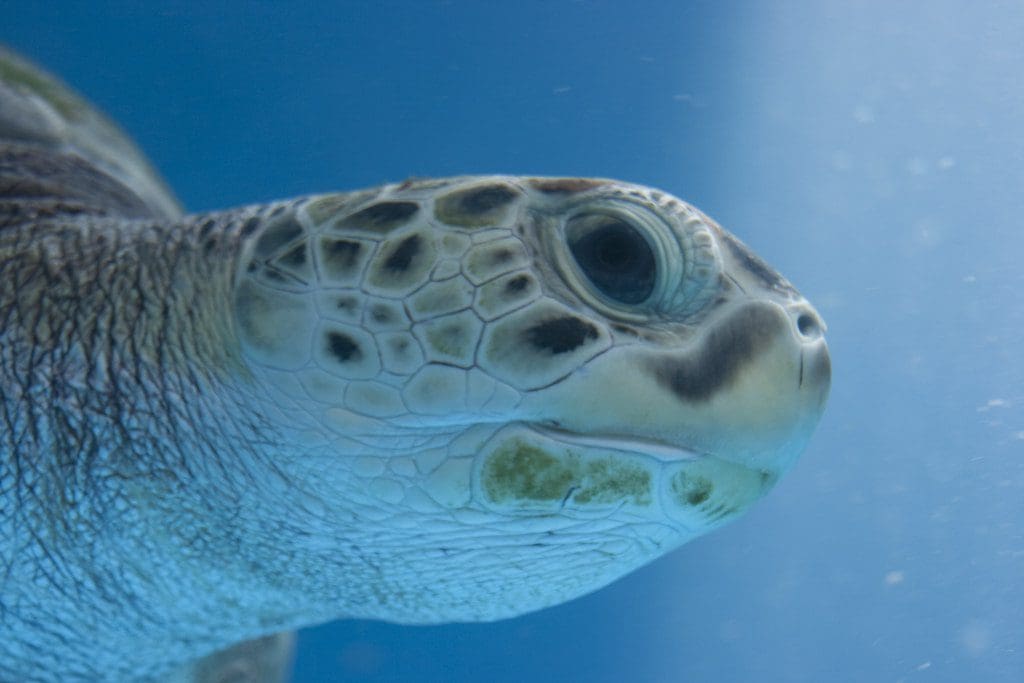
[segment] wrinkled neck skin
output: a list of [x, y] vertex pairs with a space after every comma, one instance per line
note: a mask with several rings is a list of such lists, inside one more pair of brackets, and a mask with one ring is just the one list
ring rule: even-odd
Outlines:
[[365, 617], [417, 623], [498, 619], [554, 604], [601, 586], [685, 540], [678, 530], [624, 514], [576, 519], [542, 514], [526, 522], [491, 514], [469, 502], [470, 468], [481, 445], [504, 424], [417, 426], [359, 434], [359, 425], [342, 425], [334, 435], [312, 402], [302, 402], [280, 377], [269, 379], [244, 362], [231, 314], [233, 283], [247, 219], [271, 207], [187, 219], [178, 225], [106, 222], [101, 219], [0, 230], [0, 279], [0, 382], [3, 390], [0, 546], [0, 680], [155, 680], [199, 657], [251, 638], [342, 617]]
[[302, 521], [282, 514], [290, 505], [267, 496], [287, 490], [287, 475], [276, 470], [275, 450], [281, 443], [264, 414], [248, 408], [259, 392], [240, 357], [231, 327], [230, 296], [238, 238], [231, 214], [169, 226], [83, 217], [80, 222], [37, 223], [0, 229], [0, 415], [4, 422], [0, 440], [0, 680], [133, 680], [147, 677], [228, 644], [303, 621], [286, 599], [293, 586], [273, 586], [260, 563], [284, 549], [282, 539], [298, 533]]

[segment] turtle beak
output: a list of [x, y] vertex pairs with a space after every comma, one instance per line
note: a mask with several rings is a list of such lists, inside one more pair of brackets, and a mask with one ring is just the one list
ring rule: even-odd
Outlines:
[[802, 298], [786, 305], [770, 299], [749, 299], [705, 324], [698, 334], [680, 346], [655, 350], [614, 349], [589, 364], [586, 372], [577, 373], [551, 389], [545, 414], [552, 414], [556, 405], [563, 428], [579, 433], [631, 435], [694, 454], [707, 454], [751, 470], [769, 473], [773, 481], [793, 464], [809, 439], [824, 410], [830, 383], [830, 361], [821, 318]]

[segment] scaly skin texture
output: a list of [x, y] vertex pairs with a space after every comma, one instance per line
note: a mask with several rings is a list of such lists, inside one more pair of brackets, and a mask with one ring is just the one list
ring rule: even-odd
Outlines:
[[[3, 527], [6, 556], [4, 674], [54, 679], [126, 680], [154, 676], [237, 641], [340, 616], [427, 622], [500, 618], [550, 605], [592, 590], [737, 515], [771, 486], [805, 442], [827, 390], [827, 357], [817, 333], [799, 342], [795, 318], [811, 311], [781, 278], [764, 295], [750, 296], [767, 272], [714, 251], [732, 277], [730, 302], [690, 314], [700, 325], [660, 322], [646, 334], [630, 324], [615, 327], [560, 284], [544, 250], [549, 222], [572, 207], [607, 204], [641, 212], [659, 196], [603, 180], [570, 202], [559, 193], [531, 197], [530, 182], [467, 179], [330, 196], [193, 218], [174, 224], [112, 219], [92, 210], [70, 217], [39, 204], [11, 211], [1, 234], [3, 299], [4, 495], [14, 506]], [[492, 191], [496, 181], [516, 192], [507, 214], [482, 226], [445, 227], [407, 217], [383, 230], [380, 217], [415, 203], [425, 217], [446, 210], [445, 196]], [[458, 271], [471, 291], [527, 274], [540, 281], [535, 292], [512, 286], [522, 302], [496, 310], [490, 298], [423, 295], [449, 291]], [[332, 261], [337, 239], [362, 240], [368, 250], [354, 281]], [[701, 217], [673, 199], [683, 240], [707, 228]], [[420, 349], [414, 365], [375, 346], [397, 336]], [[761, 406], [767, 388], [776, 389], [775, 403]], [[770, 301], [776, 298], [796, 306], [792, 314]], [[734, 416], [729, 408], [752, 400], [751, 407]], [[371, 231], [356, 224], [373, 215]]]
[[285, 669], [289, 640], [269, 635], [342, 616], [412, 623], [498, 620], [586, 594], [739, 515], [772, 486], [803, 449], [825, 405], [831, 371], [820, 318], [789, 283], [700, 211], [663, 192], [607, 179], [479, 177], [417, 181], [183, 218], [137, 154], [113, 154], [96, 143], [117, 131], [72, 120], [35, 131], [34, 110], [60, 123], [52, 83], [33, 94], [41, 74], [6, 82], [1, 74], [0, 111], [0, 561], [0, 681], [276, 680]]
[[113, 662], [94, 653], [124, 649], [126, 631], [141, 637], [131, 646], [146, 660], [147, 644], [161, 649], [168, 620], [166, 598], [190, 590], [178, 571], [155, 575], [148, 563], [159, 557], [176, 564], [155, 541], [172, 523], [145, 519], [142, 501], [189, 490], [191, 503], [177, 514], [187, 518], [206, 498], [219, 499], [232, 481], [220, 475], [262, 436], [259, 420], [227, 419], [225, 383], [241, 366], [230, 323], [231, 245], [227, 235], [208, 247], [200, 237], [201, 224], [165, 225], [86, 214], [48, 217], [45, 205], [26, 209], [20, 222], [9, 213], [0, 234], [0, 384], [3, 388], [0, 483], [4, 504], [0, 541], [3, 552], [2, 618], [4, 626], [0, 678], [25, 680], [52, 667], [90, 679], [126, 680], [140, 671], [137, 662]]

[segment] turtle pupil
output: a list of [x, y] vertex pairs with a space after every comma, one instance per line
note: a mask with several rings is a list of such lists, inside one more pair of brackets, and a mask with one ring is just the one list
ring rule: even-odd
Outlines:
[[656, 269], [655, 258], [649, 243], [637, 229], [618, 218], [606, 215], [579, 216], [570, 221], [567, 230], [567, 236], [569, 249], [585, 275], [602, 294], [618, 303], [633, 304], [644, 302], [651, 294], [654, 288]]

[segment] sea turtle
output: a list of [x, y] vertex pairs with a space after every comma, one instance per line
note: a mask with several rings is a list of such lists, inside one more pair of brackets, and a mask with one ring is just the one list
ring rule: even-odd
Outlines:
[[274, 680], [287, 662], [288, 640], [277, 633], [342, 616], [409, 623], [490, 620], [522, 614], [588, 593], [736, 516], [772, 486], [802, 450], [824, 408], [831, 368], [820, 317], [787, 281], [699, 210], [659, 190], [605, 179], [494, 176], [417, 180], [188, 217], [125, 135], [70, 90], [13, 53], [0, 56], [0, 510], [0, 679], [13, 681]]

